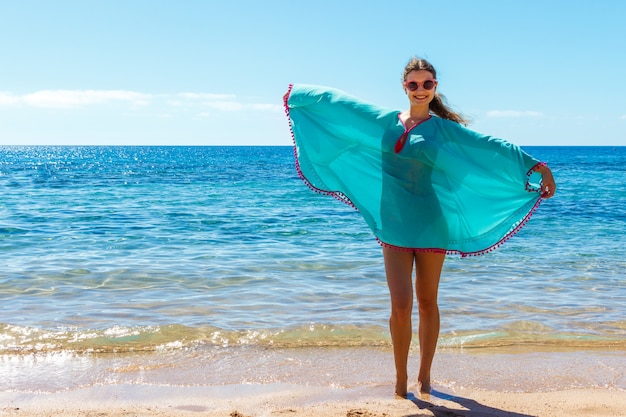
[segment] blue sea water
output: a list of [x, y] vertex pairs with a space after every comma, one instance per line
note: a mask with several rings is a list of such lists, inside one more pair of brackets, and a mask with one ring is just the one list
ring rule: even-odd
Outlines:
[[[310, 191], [296, 175], [292, 147], [17, 147], [0, 147], [0, 354], [43, 352], [129, 352], [185, 349], [194, 346], [390, 346], [387, 325], [389, 306], [381, 249], [358, 213], [348, 205]], [[543, 202], [529, 223], [513, 238], [496, 251], [476, 258], [447, 257], [440, 287], [441, 348], [531, 345], [588, 348], [626, 348], [626, 147], [530, 147], [525, 150], [552, 166], [558, 185], [557, 197]]]

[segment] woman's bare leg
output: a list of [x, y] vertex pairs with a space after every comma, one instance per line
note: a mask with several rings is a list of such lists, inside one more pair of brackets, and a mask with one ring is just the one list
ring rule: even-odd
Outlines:
[[413, 302], [412, 270], [415, 257], [413, 252], [404, 252], [385, 247], [383, 247], [386, 274], [391, 300], [391, 313], [389, 323], [392, 340], [396, 373], [396, 381], [395, 392], [397, 396], [406, 397], [408, 388], [407, 383], [408, 377], [407, 364], [412, 335], [412, 323], [411, 319]]
[[443, 253], [424, 253], [415, 253], [416, 275], [416, 295], [418, 300], [419, 320], [420, 366], [418, 377], [418, 388], [420, 392], [427, 393], [431, 392], [430, 373], [432, 364], [437, 344], [440, 327], [440, 318], [437, 299], [441, 272], [445, 256]]

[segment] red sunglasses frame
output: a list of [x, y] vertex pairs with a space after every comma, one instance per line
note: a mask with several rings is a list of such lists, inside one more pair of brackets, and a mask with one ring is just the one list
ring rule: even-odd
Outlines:
[[[437, 85], [438, 81], [434, 79], [429, 79], [421, 82], [415, 81], [406, 81], [405, 83], [405, 87], [410, 91], [414, 91], [418, 90], [421, 85], [425, 90], [430, 90], [434, 89]], [[433, 82], [432, 87], [428, 88], [424, 84], [428, 82]], [[414, 88], [410, 87], [409, 88], [409, 84], [415, 84]]]

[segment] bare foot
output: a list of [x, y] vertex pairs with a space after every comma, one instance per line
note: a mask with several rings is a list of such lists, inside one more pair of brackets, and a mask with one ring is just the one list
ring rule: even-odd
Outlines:
[[419, 381], [418, 379], [418, 391], [423, 394], [430, 394], [432, 388], [430, 382], [430, 380], [423, 381]]
[[396, 384], [395, 391], [395, 395], [398, 397], [403, 398], [407, 398], [407, 391], [408, 393], [407, 386], [407, 382], [408, 378], [398, 378]]

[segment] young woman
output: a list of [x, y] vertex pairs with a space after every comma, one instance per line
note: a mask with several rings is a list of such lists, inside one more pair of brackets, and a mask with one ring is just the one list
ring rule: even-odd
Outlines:
[[[458, 253], [463, 256], [481, 254], [495, 249], [523, 226], [542, 200], [553, 196], [557, 186], [548, 166], [507, 141], [480, 134], [464, 127], [465, 119], [450, 109], [437, 91], [438, 83], [434, 67], [426, 60], [414, 58], [405, 67], [402, 84], [409, 101], [409, 110], [400, 111], [381, 108], [357, 99], [338, 90], [316, 86], [292, 85], [284, 99], [296, 148], [296, 163], [299, 174], [311, 188], [321, 193], [331, 195], [357, 208], [383, 247], [384, 262], [391, 301], [390, 327], [396, 371], [395, 395], [406, 397], [408, 376], [407, 364], [412, 335], [413, 290], [416, 294], [419, 316], [420, 366], [418, 376], [418, 390], [426, 394], [431, 391], [430, 372], [439, 334], [440, 320], [437, 298], [441, 271], [446, 254]], [[415, 290], [412, 277], [415, 266]]]

